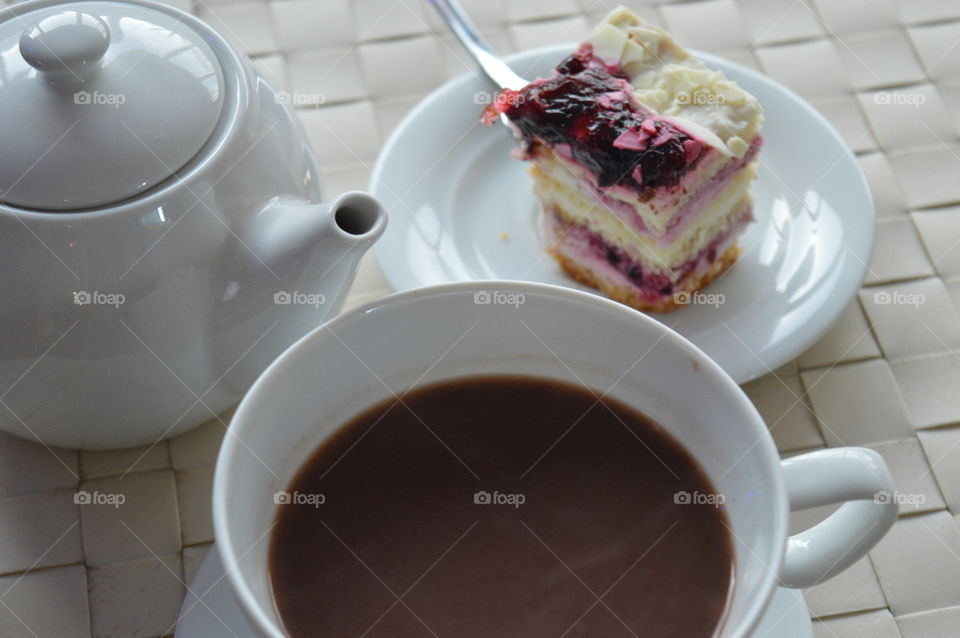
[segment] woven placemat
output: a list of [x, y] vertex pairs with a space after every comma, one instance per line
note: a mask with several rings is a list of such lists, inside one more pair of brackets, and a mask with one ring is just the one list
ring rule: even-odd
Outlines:
[[[902, 514], [892, 533], [868, 556], [837, 578], [804, 593], [819, 636], [878, 638], [951, 638], [960, 635], [960, 321], [960, 2], [948, 0], [696, 0], [684, 2], [625, 2], [645, 17], [673, 32], [681, 42], [764, 71], [811, 101], [838, 129], [857, 154], [871, 184], [877, 211], [877, 243], [862, 291], [828, 335], [798, 359], [745, 386], [785, 455], [828, 446], [865, 444], [885, 456], [898, 483]], [[187, 434], [148, 448], [110, 452], [58, 451], [0, 434], [0, 635], [11, 638], [153, 638], [172, 635], [186, 587], [212, 540], [209, 498], [214, 460], [229, 414]], [[288, 0], [240, 2], [176, 0], [170, 3], [204, 18], [253, 58], [269, 82], [288, 92], [317, 151], [328, 193], [365, 187], [376, 153], [395, 124], [426, 92], [474, 66], [421, 0]], [[480, 28], [500, 52], [580, 39], [615, 3], [587, 0], [462, 0]], [[349, 299], [350, 306], [389, 292], [372, 257], [366, 257]], [[124, 507], [77, 506], [73, 499], [78, 489], [125, 495]], [[823, 511], [794, 516], [795, 528], [811, 524]]]

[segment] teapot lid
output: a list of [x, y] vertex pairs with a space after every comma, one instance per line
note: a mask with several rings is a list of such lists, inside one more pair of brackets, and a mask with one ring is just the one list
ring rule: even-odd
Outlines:
[[224, 107], [224, 75], [218, 58], [201, 34], [170, 10], [145, 3], [104, 0], [54, 4], [46, 2], [16, 6], [0, 13], [0, 192], [0, 203], [33, 210], [61, 212], [96, 208], [133, 198], [172, 176], [194, 158], [214, 132]]

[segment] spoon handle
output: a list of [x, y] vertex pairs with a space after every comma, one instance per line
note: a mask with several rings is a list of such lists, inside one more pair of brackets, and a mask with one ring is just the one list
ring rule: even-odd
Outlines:
[[439, 13], [458, 39], [478, 64], [484, 73], [499, 87], [519, 90], [529, 83], [517, 74], [503, 61], [494, 54], [475, 26], [466, 14], [457, 0], [430, 0], [430, 2]]

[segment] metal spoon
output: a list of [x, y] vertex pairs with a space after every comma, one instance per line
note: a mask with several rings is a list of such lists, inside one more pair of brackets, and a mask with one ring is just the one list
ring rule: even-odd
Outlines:
[[[527, 80], [518, 75], [502, 60], [493, 53], [489, 45], [480, 34], [457, 0], [429, 0], [440, 14], [451, 30], [488, 78], [494, 82], [498, 87], [519, 90], [528, 84]], [[501, 123], [508, 124], [506, 116], [502, 113], [500, 117]]]

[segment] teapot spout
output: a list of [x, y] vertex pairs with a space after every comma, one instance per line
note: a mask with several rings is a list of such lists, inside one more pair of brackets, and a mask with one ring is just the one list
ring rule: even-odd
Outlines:
[[[214, 334], [218, 335], [214, 345], [216, 365], [223, 373], [221, 383], [229, 392], [242, 393], [269, 363], [292, 343], [336, 314], [340, 309], [355, 275], [361, 257], [385, 230], [387, 219], [382, 205], [369, 194], [352, 190], [321, 204], [288, 197], [274, 198], [250, 221], [233, 246], [232, 255], [221, 273], [220, 292], [214, 299]], [[235, 352], [246, 352], [245, 356], [237, 361]]]
[[338, 310], [353, 278], [360, 258], [385, 229], [387, 218], [382, 206], [374, 197], [359, 191], [349, 191], [327, 202], [315, 203], [292, 197], [274, 197], [250, 220], [233, 248], [230, 264], [225, 270], [224, 293], [224, 309], [228, 315], [244, 314], [272, 299], [297, 292], [324, 298], [322, 312], [312, 314], [312, 321], [332, 315]]
[[383, 232], [386, 225], [386, 215], [381, 203], [370, 195], [359, 191], [351, 191], [341, 195], [330, 204], [330, 209], [336, 226], [339, 230], [348, 235], [348, 239], [354, 242], [361, 241], [371, 245]]
[[300, 275], [299, 269], [290, 267], [307, 259], [316, 262], [328, 262], [330, 270], [352, 256], [359, 257], [384, 231], [386, 224], [386, 214], [381, 204], [374, 197], [359, 191], [349, 191], [328, 202], [313, 204], [292, 198], [275, 198], [259, 214], [248, 236], [251, 253], [280, 280], [286, 275]]

